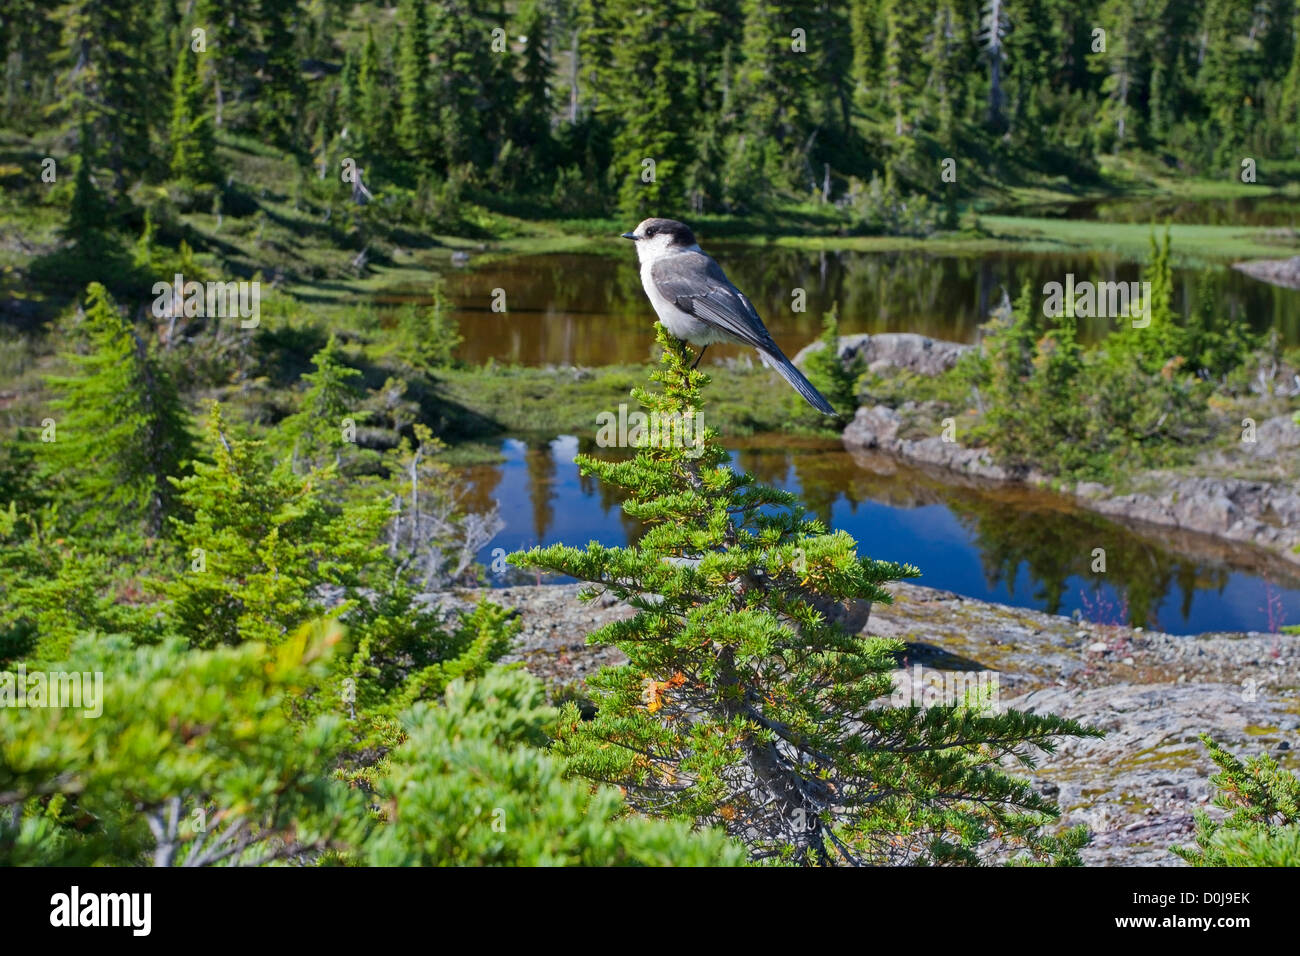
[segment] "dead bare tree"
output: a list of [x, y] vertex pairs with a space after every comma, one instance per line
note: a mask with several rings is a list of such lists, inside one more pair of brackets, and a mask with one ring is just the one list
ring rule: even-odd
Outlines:
[[473, 563], [478, 551], [492, 540], [505, 526], [496, 504], [487, 512], [477, 512], [466, 508], [467, 486], [440, 464], [430, 460], [430, 454], [437, 446], [428, 427], [416, 425], [416, 441], [407, 466], [406, 490], [393, 496], [394, 514], [389, 530], [389, 552], [396, 562], [395, 577], [407, 576], [417, 582], [421, 590], [437, 590], [461, 578]]

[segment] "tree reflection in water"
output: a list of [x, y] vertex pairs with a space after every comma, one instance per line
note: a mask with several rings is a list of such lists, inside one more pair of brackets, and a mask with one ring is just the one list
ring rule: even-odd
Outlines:
[[[823, 522], [854, 534], [871, 557], [915, 562], [924, 573], [919, 583], [976, 598], [1080, 616], [1106, 624], [1125, 623], [1187, 634], [1212, 629], [1268, 629], [1267, 607], [1296, 608], [1289, 617], [1300, 618], [1300, 584], [1294, 571], [1264, 551], [1159, 526], [1131, 527], [1076, 508], [1062, 497], [1031, 488], [998, 486], [961, 476], [910, 467], [886, 456], [846, 451], [836, 442], [769, 438], [748, 440], [733, 452], [733, 462], [766, 483], [794, 491]], [[578, 449], [612, 459], [627, 452], [569, 438], [506, 442], [506, 465], [473, 469], [482, 473], [473, 487], [495, 491], [509, 526], [479, 557], [485, 563], [492, 547], [512, 548], [562, 541], [579, 546], [594, 538], [611, 545], [637, 540], [643, 528], [623, 514], [611, 490], [578, 475], [571, 456]], [[1105, 572], [1093, 571], [1097, 548], [1105, 551]]]

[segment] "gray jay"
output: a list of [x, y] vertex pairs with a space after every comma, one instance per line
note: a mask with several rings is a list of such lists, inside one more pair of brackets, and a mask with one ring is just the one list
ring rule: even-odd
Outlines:
[[717, 262], [701, 250], [689, 226], [674, 220], [650, 217], [621, 237], [636, 241], [643, 287], [661, 323], [674, 337], [701, 347], [696, 366], [710, 343], [729, 343], [747, 345], [756, 349], [763, 364], [776, 370], [811, 406], [828, 415], [836, 411], [777, 346], [749, 300], [730, 282]]

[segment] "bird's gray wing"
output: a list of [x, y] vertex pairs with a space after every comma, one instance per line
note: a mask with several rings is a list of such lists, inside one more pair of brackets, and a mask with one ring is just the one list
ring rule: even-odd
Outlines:
[[704, 253], [688, 252], [661, 258], [651, 265], [650, 276], [659, 294], [682, 310], [703, 322], [731, 333], [736, 339], [757, 349], [765, 364], [773, 368], [784, 378], [815, 408], [827, 414], [835, 413], [832, 406], [782, 352], [771, 337], [749, 300], [734, 287], [714, 260]]
[[701, 252], [685, 252], [659, 259], [650, 267], [651, 278], [660, 294], [684, 312], [734, 335], [740, 341], [758, 349], [775, 349], [775, 344], [749, 300], [728, 280], [721, 268], [712, 258]]

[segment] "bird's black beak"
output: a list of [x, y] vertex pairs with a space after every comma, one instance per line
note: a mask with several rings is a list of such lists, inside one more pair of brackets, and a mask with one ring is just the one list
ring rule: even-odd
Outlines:
[[623, 238], [632, 240], [636, 241], [638, 237], [632, 232], [622, 233], [621, 236]]

